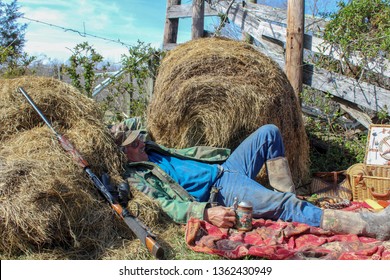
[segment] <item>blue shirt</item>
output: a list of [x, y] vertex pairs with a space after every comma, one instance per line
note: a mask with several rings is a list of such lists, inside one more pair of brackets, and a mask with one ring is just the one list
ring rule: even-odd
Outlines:
[[198, 201], [203, 202], [207, 201], [209, 198], [211, 185], [217, 180], [219, 172], [217, 164], [209, 164], [191, 160], [185, 160], [170, 156], [153, 152], [148, 153], [150, 161], [156, 164], [161, 168], [169, 175], [190, 194]]

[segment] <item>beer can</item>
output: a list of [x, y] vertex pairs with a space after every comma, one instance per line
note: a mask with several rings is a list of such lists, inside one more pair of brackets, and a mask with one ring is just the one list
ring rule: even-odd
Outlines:
[[252, 230], [252, 216], [253, 208], [251, 202], [241, 201], [237, 206], [235, 211], [236, 215], [236, 228], [240, 231], [248, 231]]

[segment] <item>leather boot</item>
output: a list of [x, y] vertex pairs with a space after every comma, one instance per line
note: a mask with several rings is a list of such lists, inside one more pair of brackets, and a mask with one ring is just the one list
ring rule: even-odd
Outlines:
[[352, 212], [337, 210], [326, 209], [324, 210], [321, 222], [321, 228], [337, 233], [352, 234], [360, 235], [374, 238], [380, 240], [390, 240], [390, 206], [385, 209], [378, 213], [373, 213], [366, 210], [359, 212]]
[[266, 161], [267, 172], [270, 184], [275, 190], [283, 192], [288, 192], [295, 193], [295, 189], [287, 159], [284, 157], [276, 157], [278, 158], [271, 159]]

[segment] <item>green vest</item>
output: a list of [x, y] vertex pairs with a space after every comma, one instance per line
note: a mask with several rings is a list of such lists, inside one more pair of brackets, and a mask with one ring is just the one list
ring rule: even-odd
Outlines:
[[[130, 187], [135, 187], [159, 203], [163, 211], [169, 215], [175, 222], [185, 224], [191, 216], [192, 217], [203, 219], [204, 211], [208, 203], [206, 202], [198, 202], [157, 165], [151, 162], [136, 162], [132, 163], [128, 163], [125, 168], [124, 178], [128, 181]], [[199, 146], [183, 149], [177, 149], [167, 148], [150, 141], [146, 141], [146, 151], [155, 151], [164, 154], [175, 156], [184, 159], [190, 159], [208, 163], [222, 163], [227, 159], [230, 154], [230, 149], [216, 148], [204, 146]]]

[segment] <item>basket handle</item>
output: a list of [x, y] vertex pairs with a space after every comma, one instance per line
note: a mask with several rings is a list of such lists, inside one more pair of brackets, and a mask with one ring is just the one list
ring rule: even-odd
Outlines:
[[355, 182], [354, 181], [355, 185], [358, 185], [361, 181], [364, 186], [365, 184], [363, 178], [364, 173], [363, 175], [363, 173], [360, 173], [354, 178]]
[[375, 188], [373, 187], [369, 188], [366, 184], [365, 180], [363, 178], [363, 174], [358, 174], [357, 178], [356, 176], [355, 179], [355, 185], [361, 184], [361, 187], [364, 189], [368, 189], [370, 194], [372, 195], [372, 197], [378, 200], [390, 200], [390, 188], [387, 192], [387, 193], [382, 194], [375, 192]]
[[373, 191], [376, 190], [372, 187], [370, 188], [369, 189], [370, 194], [376, 199], [379, 200], [390, 200], [390, 190], [386, 191], [388, 192], [384, 194], [380, 194]]
[[338, 183], [338, 177], [346, 172], [343, 170], [341, 171], [323, 172], [317, 172], [313, 173], [313, 176], [320, 178], [325, 179], [329, 177], [331, 177], [334, 185], [337, 185]]

